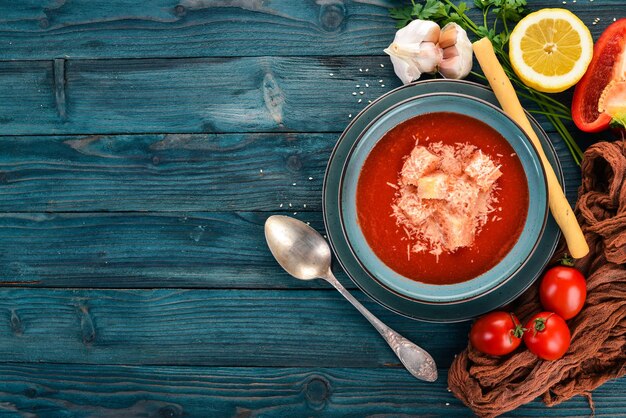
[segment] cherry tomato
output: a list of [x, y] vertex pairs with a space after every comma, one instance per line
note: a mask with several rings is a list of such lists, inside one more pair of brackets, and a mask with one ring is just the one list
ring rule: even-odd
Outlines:
[[564, 319], [552, 312], [541, 312], [530, 319], [526, 325], [523, 338], [526, 345], [532, 353], [545, 360], [555, 360], [563, 356], [569, 347], [571, 338], [569, 329]]
[[572, 267], [566, 266], [556, 266], [547, 271], [541, 281], [539, 292], [541, 304], [546, 311], [554, 312], [566, 320], [574, 317], [580, 312], [584, 304], [586, 297], [586, 281], [581, 272]]
[[519, 321], [514, 314], [501, 311], [494, 311], [478, 319], [473, 325], [470, 332], [470, 341], [473, 347], [484, 353], [497, 356], [509, 354], [517, 348], [520, 344], [523, 330]]

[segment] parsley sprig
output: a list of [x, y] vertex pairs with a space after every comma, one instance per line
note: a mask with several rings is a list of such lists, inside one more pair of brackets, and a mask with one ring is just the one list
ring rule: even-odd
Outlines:
[[[456, 23], [478, 38], [487, 37], [492, 42], [495, 52], [507, 75], [511, 80], [519, 96], [530, 100], [537, 105], [537, 109], [530, 109], [531, 113], [542, 114], [550, 121], [565, 143], [576, 162], [579, 166], [582, 159], [582, 151], [565, 126], [564, 121], [571, 121], [570, 109], [554, 98], [525, 85], [514, 72], [511, 65], [508, 52], [508, 44], [511, 31], [516, 23], [529, 13], [526, 0], [473, 0], [473, 6], [483, 15], [474, 21], [467, 13], [470, 9], [466, 2], [454, 3], [450, 0], [426, 0], [422, 3], [411, 0], [411, 4], [403, 7], [390, 9], [390, 16], [396, 20], [398, 28], [404, 27], [414, 19], [431, 20], [443, 25], [452, 22]], [[481, 73], [471, 72], [474, 76], [486, 80]]]

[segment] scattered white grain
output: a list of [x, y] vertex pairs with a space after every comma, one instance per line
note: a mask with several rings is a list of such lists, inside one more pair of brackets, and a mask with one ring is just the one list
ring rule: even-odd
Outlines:
[[290, 203], [288, 204], [291, 209], [292, 205], [292, 204]]
[[363, 91], [359, 91], [359, 94], [362, 95], [365, 93]]
[[367, 84], [366, 82], [365, 87], [368, 88], [369, 86], [368, 82]]
[[367, 68], [366, 67], [365, 72], [368, 72], [370, 70]]
[[379, 83], [383, 83], [383, 80], [381, 79], [380, 78]]
[[297, 212], [294, 212], [293, 215], [297, 215]]
[[358, 84], [354, 87], [359, 88], [360, 88], [360, 85]]
[[359, 72], [363, 72], [363, 69], [361, 68], [359, 68]]
[[450, 406], [450, 403], [446, 402], [445, 404], [446, 406]]
[[306, 222], [306, 224], [310, 226], [310, 222]]
[[330, 77], [334, 76], [334, 73], [329, 73], [329, 76], [332, 76]]
[[617, 21], [616, 20], [615, 16], [613, 19], [613, 22]]
[[352, 95], [355, 96], [357, 95], [357, 92], [353, 92]]
[[259, 171], [262, 175], [263, 171], [261, 168]]
[[303, 204], [303, 208], [306, 208], [308, 206], [305, 204]]
[[352, 114], [349, 114], [348, 117], [351, 118], [352, 118]]
[[384, 64], [380, 64], [380, 67], [383, 68], [384, 68]]
[[308, 180], [313, 180], [313, 177], [309, 177]]
[[362, 99], [360, 99], [359, 98], [358, 103], [361, 103], [362, 101]]
[[283, 206], [282, 202], [279, 206], [281, 209]]
[[367, 102], [371, 104], [373, 102], [371, 100], [367, 100], [369, 101]]
[[298, 184], [294, 182], [292, 185], [295, 186]]
[[451, 392], [451, 389], [449, 388], [446, 389], [448, 390], [446, 391]]
[[383, 84], [381, 84], [381, 87], [385, 87], [385, 85]]
[[327, 236], [325, 235], [323, 235], [323, 238], [327, 239]]

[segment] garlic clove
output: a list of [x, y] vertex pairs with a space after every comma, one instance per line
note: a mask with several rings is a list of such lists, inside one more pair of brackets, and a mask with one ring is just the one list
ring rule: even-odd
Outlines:
[[425, 72], [435, 72], [439, 63], [442, 58], [442, 54], [441, 50], [437, 44], [440, 36], [440, 28], [434, 21], [414, 20], [405, 27], [397, 31], [393, 43], [383, 51], [389, 55], [394, 67], [394, 71], [404, 84], [409, 83], [417, 79]]
[[443, 49], [443, 59], [451, 58], [459, 56], [459, 52], [456, 46], [453, 46]]
[[443, 59], [439, 66], [439, 71], [445, 78], [456, 79], [460, 79], [460, 73], [459, 69], [462, 64], [460, 56], [455, 56], [445, 59]]
[[443, 30], [441, 30], [440, 36], [438, 42], [440, 47], [444, 49], [452, 46], [456, 44], [457, 40], [457, 33], [458, 35], [457, 26], [459, 25], [451, 25], [449, 24], [445, 26]]
[[472, 45], [465, 30], [455, 23], [447, 23], [441, 30], [438, 46], [443, 50], [443, 57], [439, 65], [439, 71], [445, 78], [460, 79], [466, 77], [471, 70], [473, 62], [473, 56]]
[[421, 50], [416, 61], [418, 67], [422, 73], [432, 73], [436, 72], [439, 64], [442, 59], [442, 53], [441, 49], [435, 43], [429, 42], [425, 42], [421, 44]]
[[437, 43], [440, 37], [440, 28], [438, 24], [432, 21], [418, 20], [411, 21], [407, 26], [398, 30], [394, 38], [394, 42], [407, 43], [414, 43], [418, 44], [422, 42], [430, 42]]

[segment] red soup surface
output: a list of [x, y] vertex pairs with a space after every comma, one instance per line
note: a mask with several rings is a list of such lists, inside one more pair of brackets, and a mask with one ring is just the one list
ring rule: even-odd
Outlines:
[[[399, 274], [417, 281], [432, 284], [454, 284], [472, 279], [492, 268], [508, 253], [518, 240], [526, 219], [529, 199], [527, 181], [522, 165], [510, 144], [495, 130], [479, 120], [457, 113], [437, 112], [415, 117], [406, 121], [389, 131], [375, 146], [367, 158], [359, 178], [357, 189], [357, 211], [359, 223], [369, 245], [377, 256], [388, 266]], [[472, 246], [459, 248], [453, 253], [444, 252], [437, 257], [427, 251], [408, 254], [407, 246], [413, 244], [396, 222], [392, 207], [397, 190], [388, 184], [396, 184], [406, 156], [410, 154], [416, 143], [416, 139], [424, 146], [437, 142], [449, 145], [468, 143], [477, 147], [485, 154], [500, 163], [502, 175], [497, 181], [498, 190], [494, 193], [498, 202], [494, 213], [499, 220], [489, 219], [477, 234]]]

